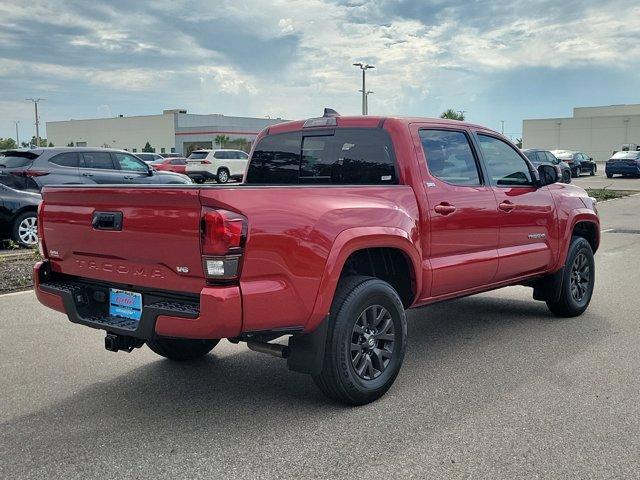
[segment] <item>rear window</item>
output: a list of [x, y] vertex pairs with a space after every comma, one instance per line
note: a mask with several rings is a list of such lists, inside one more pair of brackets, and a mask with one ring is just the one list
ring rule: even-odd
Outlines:
[[[636, 159], [640, 158], [640, 152], [634, 151], [622, 151], [614, 154], [611, 158], [614, 159]], [[0, 158], [0, 163], [1, 161], [1, 156]]]
[[263, 137], [256, 147], [250, 162], [246, 182], [257, 184], [319, 184], [323, 185], [376, 184], [397, 184], [394, 154], [390, 139], [385, 131], [380, 129], [338, 129], [334, 131], [294, 132]]
[[194, 152], [189, 155], [188, 159], [193, 160], [205, 159], [207, 157], [208, 153], [209, 152]]
[[34, 159], [40, 155], [30, 152], [5, 152], [4, 154], [0, 154], [0, 168], [14, 168], [27, 167], [32, 164]]

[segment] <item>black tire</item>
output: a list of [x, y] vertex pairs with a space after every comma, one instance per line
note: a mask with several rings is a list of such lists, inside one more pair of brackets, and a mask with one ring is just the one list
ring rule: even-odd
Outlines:
[[228, 182], [229, 180], [229, 172], [226, 168], [222, 168], [218, 170], [216, 178], [216, 181], [223, 184]]
[[202, 340], [182, 339], [157, 338], [145, 341], [149, 348], [154, 352], [166, 358], [176, 361], [188, 361], [197, 359], [207, 354], [218, 344], [219, 340]]
[[572, 183], [571, 182], [571, 172], [565, 170], [563, 173], [563, 183], [568, 184]]
[[[352, 276], [340, 280], [331, 308], [322, 372], [313, 377], [315, 383], [324, 394], [330, 398], [349, 405], [362, 405], [375, 401], [387, 392], [397, 377], [405, 355], [407, 339], [407, 326], [404, 308], [398, 294], [388, 283], [372, 277]], [[355, 369], [361, 369], [360, 375]]]
[[37, 213], [34, 211], [27, 211], [17, 216], [13, 223], [12, 234], [12, 238], [15, 242], [24, 247], [34, 247], [38, 245], [37, 228]]
[[613, 174], [611, 173], [606, 173], [606, 177], [610, 179], [611, 178], [613, 177]]
[[205, 181], [205, 179], [201, 177], [198, 177], [193, 179], [193, 181], [197, 184], [203, 184]]
[[571, 172], [572, 178], [576, 178], [579, 177], [579, 169], [572, 169]]
[[592, 167], [589, 174], [591, 176], [595, 176], [596, 172], [596, 167]]
[[546, 301], [547, 306], [556, 316], [565, 317], [573, 317], [581, 315], [587, 308], [592, 297], [595, 281], [595, 264], [593, 252], [587, 240], [582, 237], [573, 236], [566, 260], [560, 297], [557, 302]]

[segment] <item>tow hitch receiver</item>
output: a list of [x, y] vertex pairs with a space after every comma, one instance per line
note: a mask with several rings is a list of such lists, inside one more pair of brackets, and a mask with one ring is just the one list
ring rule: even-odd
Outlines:
[[114, 352], [121, 350], [123, 350], [129, 353], [136, 348], [140, 348], [144, 344], [143, 340], [128, 336], [119, 335], [110, 333], [107, 333], [105, 339], [105, 346], [106, 350]]

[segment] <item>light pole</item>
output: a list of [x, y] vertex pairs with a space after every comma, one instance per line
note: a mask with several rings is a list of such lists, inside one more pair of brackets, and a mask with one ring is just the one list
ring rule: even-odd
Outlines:
[[[367, 90], [365, 94], [365, 104], [364, 115], [368, 115], [368, 98], [369, 94], [375, 93], [373, 91]], [[360, 89], [359, 91], [361, 91]]]
[[501, 120], [501, 134], [504, 135], [504, 127], [505, 121], [503, 120]]
[[366, 79], [365, 81], [366, 75], [366, 70], [375, 68], [375, 66], [366, 63], [358, 62], [352, 65], [359, 67], [362, 71], [362, 115], [367, 115], [367, 102]]
[[43, 98], [27, 98], [26, 100], [34, 103], [35, 111], [35, 116], [36, 138], [36, 148], [40, 147], [39, 125], [38, 106], [38, 102], [47, 100]]
[[14, 121], [16, 132], [16, 144], [18, 149], [20, 147], [19, 134], [19, 129], [18, 124], [19, 126], [20, 121]]

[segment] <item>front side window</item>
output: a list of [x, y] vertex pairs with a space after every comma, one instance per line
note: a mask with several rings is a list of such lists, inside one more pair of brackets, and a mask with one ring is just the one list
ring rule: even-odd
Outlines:
[[147, 172], [148, 168], [136, 158], [133, 156], [125, 153], [115, 152], [114, 155], [117, 164], [120, 170], [132, 171], [143, 172]]
[[437, 130], [420, 130], [420, 136], [429, 171], [435, 177], [450, 184], [465, 186], [477, 186], [481, 184], [481, 177], [467, 135], [459, 131]]
[[114, 167], [111, 156], [109, 152], [84, 152], [82, 155], [84, 164], [83, 168], [104, 169], [114, 169]]
[[488, 135], [478, 134], [478, 139], [484, 160], [487, 167], [493, 184], [499, 186], [528, 186], [532, 185], [531, 174], [527, 165], [523, 158], [507, 143], [497, 138]]

